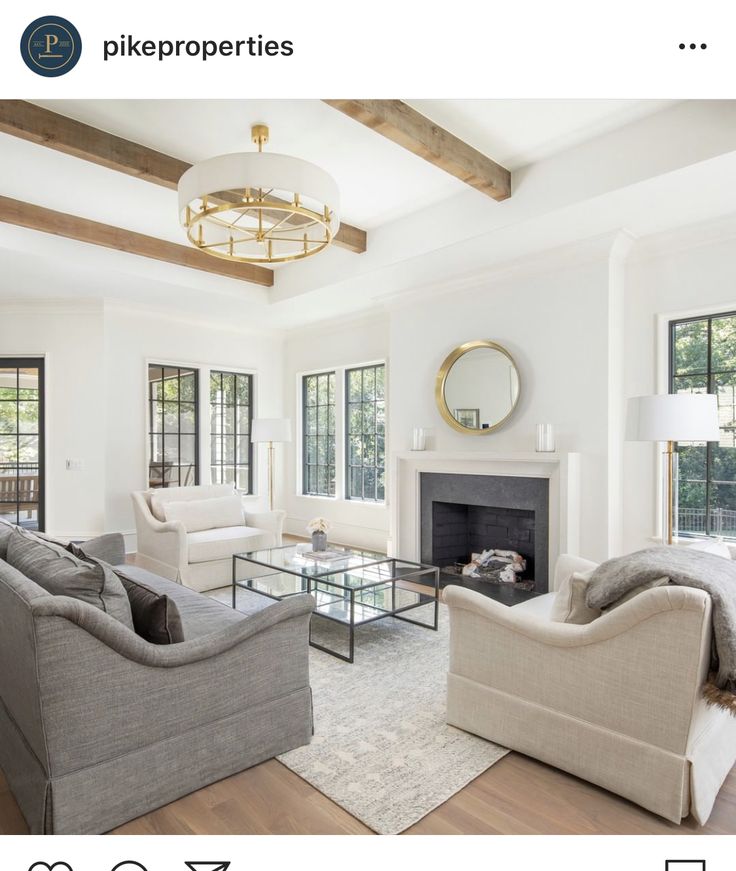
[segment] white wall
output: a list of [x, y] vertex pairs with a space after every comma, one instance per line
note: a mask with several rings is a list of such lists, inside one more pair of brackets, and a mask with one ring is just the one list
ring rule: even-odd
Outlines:
[[[626, 343], [624, 392], [626, 397], [666, 391], [668, 373], [666, 320], [700, 314], [736, 311], [736, 229], [731, 225], [730, 233], [722, 233], [717, 222], [704, 228], [694, 228], [653, 241], [646, 241], [634, 247], [626, 274], [625, 337]], [[645, 443], [626, 443], [624, 451], [624, 549], [631, 550], [651, 545], [651, 537], [659, 534], [658, 513], [658, 494], [659, 449]]]
[[[280, 335], [225, 328], [195, 322], [179, 321], [159, 315], [144, 314], [112, 307], [105, 312], [105, 373], [107, 409], [105, 505], [106, 529], [129, 532], [133, 530], [130, 491], [147, 487], [146, 450], [146, 369], [148, 362], [185, 364], [201, 370], [219, 367], [254, 373], [255, 398], [254, 417], [281, 417], [283, 413], [282, 376], [283, 343]], [[267, 509], [267, 456], [265, 448], [254, 447], [256, 470], [255, 484], [257, 495], [248, 500], [251, 510]], [[208, 383], [200, 384], [200, 431], [204, 434], [208, 429]], [[200, 439], [200, 482], [208, 483], [209, 461], [206, 440]], [[277, 489], [276, 503], [281, 505], [281, 490]]]
[[[105, 388], [103, 362], [103, 307], [101, 302], [26, 305], [0, 302], [0, 353], [4, 356], [45, 356], [46, 384], [46, 524], [48, 530], [64, 535], [82, 537], [104, 529], [105, 441]], [[81, 471], [65, 471], [66, 459], [81, 459], [85, 465]]]
[[[607, 506], [608, 415], [607, 398], [609, 328], [609, 246], [605, 246], [592, 262], [576, 263], [572, 251], [569, 258], [539, 258], [534, 269], [502, 274], [474, 288], [427, 299], [423, 304], [413, 303], [392, 312], [390, 353], [392, 373], [390, 401], [393, 451], [410, 449], [412, 428], [421, 425], [432, 430], [428, 448], [441, 451], [533, 451], [536, 422], [554, 423], [558, 450], [582, 453], [582, 510], [581, 551], [588, 557], [601, 560], [608, 555]], [[457, 345], [478, 338], [493, 340], [510, 351], [520, 372], [521, 395], [518, 407], [506, 425], [491, 434], [474, 436], [456, 432], [442, 420], [434, 400], [435, 376], [446, 355]]]
[[[149, 361], [218, 366], [257, 373], [257, 415], [299, 417], [298, 375], [308, 371], [387, 360], [389, 451], [407, 451], [415, 425], [430, 428], [429, 448], [445, 451], [533, 451], [535, 423], [548, 421], [555, 425], [558, 449], [582, 453], [582, 554], [595, 559], [646, 545], [657, 530], [657, 451], [651, 445], [621, 442], [625, 397], [666, 390], [666, 335], [657, 334], [664, 315], [674, 317], [736, 309], [736, 221], [724, 222], [637, 242], [630, 251], [615, 234], [589, 249], [583, 244], [533, 257], [481, 280], [459, 280], [442, 291], [421, 292], [370, 318], [279, 335], [250, 329], [250, 325], [221, 325], [175, 319], [91, 302], [0, 303], [0, 354], [47, 357], [47, 529], [60, 536], [85, 537], [106, 530], [133, 531], [129, 491], [145, 486], [145, 365]], [[441, 418], [434, 402], [434, 378], [444, 358], [456, 345], [476, 338], [489, 338], [506, 347], [515, 358], [521, 375], [521, 398], [517, 410], [504, 428], [483, 437], [454, 432]], [[287, 530], [300, 535], [311, 516], [322, 515], [333, 521], [333, 540], [384, 548], [389, 532], [388, 506], [301, 496], [296, 443], [277, 447], [277, 504], [288, 510]], [[266, 458], [264, 450], [258, 459], [256, 507], [265, 507]], [[82, 471], [67, 472], [66, 458], [83, 460]], [[200, 463], [206, 481], [207, 458]]]
[[[299, 420], [301, 396], [299, 384], [303, 373], [386, 360], [387, 364], [387, 392], [389, 396], [387, 456], [391, 448], [392, 423], [390, 405], [393, 388], [393, 365], [389, 358], [389, 329], [386, 317], [379, 316], [290, 333], [286, 338], [284, 365], [284, 391], [286, 412], [295, 422]], [[334, 541], [348, 543], [369, 548], [385, 549], [388, 536], [389, 513], [386, 505], [302, 495], [298, 445], [287, 456], [286, 491], [284, 504], [287, 511], [286, 529], [293, 534], [306, 535], [305, 525], [314, 516], [323, 516], [331, 522], [330, 538]], [[343, 404], [339, 399], [342, 386], [338, 384], [337, 415], [343, 414]], [[337, 461], [339, 467], [343, 462], [343, 445], [338, 442]], [[295, 436], [299, 439], [299, 427], [295, 426]]]
[[[136, 549], [130, 491], [146, 487], [146, 364], [153, 361], [254, 372], [256, 400], [253, 416], [283, 416], [283, 338], [278, 334], [182, 320], [95, 303], [64, 301], [52, 304], [0, 303], [0, 352], [5, 356], [46, 356], [47, 442], [46, 531], [65, 538], [94, 536], [104, 531], [125, 532], [128, 550]], [[256, 494], [248, 499], [252, 511], [267, 508], [266, 451], [255, 448]], [[206, 433], [208, 415], [206, 382], [201, 392], [200, 430]], [[200, 473], [203, 484], [209, 479], [207, 449], [200, 454]], [[66, 458], [82, 460], [83, 471], [66, 472]]]

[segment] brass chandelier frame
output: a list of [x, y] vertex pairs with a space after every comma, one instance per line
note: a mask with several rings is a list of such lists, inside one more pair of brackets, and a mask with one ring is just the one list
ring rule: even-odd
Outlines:
[[[329, 245], [334, 237], [331, 228], [332, 212], [327, 205], [322, 213], [308, 208], [301, 204], [299, 194], [295, 193], [292, 202], [268, 198], [273, 192], [260, 189], [256, 192], [246, 189], [241, 193], [232, 191], [202, 196], [202, 208], [197, 210], [187, 206], [185, 224], [189, 241], [196, 247], [210, 254], [227, 260], [252, 263], [273, 263], [297, 261], [318, 253]], [[205, 237], [204, 222], [221, 226], [229, 235], [228, 239], [216, 242], [207, 242]], [[264, 257], [238, 256], [237, 245], [263, 243]], [[292, 245], [301, 244], [303, 250], [297, 253], [273, 256], [273, 242], [279, 241], [287, 242]], [[301, 240], [292, 236], [282, 236], [274, 235], [280, 228], [290, 223], [292, 218], [300, 219], [297, 224], [298, 229], [304, 231]], [[266, 227], [263, 221], [264, 214], [270, 212], [284, 213], [284, 217], [272, 226]], [[236, 224], [250, 212], [257, 218], [258, 226], [251, 229]], [[322, 239], [311, 238], [306, 231], [320, 225], [325, 232]], [[241, 213], [234, 221], [216, 218], [220, 214], [233, 211]]]
[[[300, 193], [290, 192], [291, 202], [272, 195], [274, 189], [246, 188], [202, 194], [200, 209], [187, 205], [184, 220], [188, 239], [192, 245], [209, 254], [226, 260], [250, 263], [282, 263], [300, 260], [318, 253], [330, 244], [334, 235], [332, 228], [334, 211], [326, 204], [321, 212], [309, 208], [302, 203]], [[261, 153], [269, 138], [269, 127], [264, 124], [254, 124], [251, 129], [251, 138]], [[251, 245], [258, 242], [264, 246], [263, 256], [248, 255], [238, 256], [238, 245]], [[213, 242], [207, 241], [206, 226], [220, 227], [228, 238]], [[292, 253], [274, 255], [273, 242], [289, 243]], [[257, 226], [251, 227], [238, 224], [249, 213], [256, 219]], [[267, 226], [263, 218], [270, 213], [284, 216]], [[229, 212], [239, 213], [233, 220], [217, 217]], [[321, 239], [309, 234], [319, 227], [323, 232]], [[288, 231], [291, 235], [277, 235]]]

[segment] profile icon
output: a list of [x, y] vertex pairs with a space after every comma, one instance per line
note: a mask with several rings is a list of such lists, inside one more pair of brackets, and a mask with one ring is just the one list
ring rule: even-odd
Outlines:
[[47, 77], [56, 77], [66, 74], [76, 65], [81, 55], [82, 43], [79, 32], [71, 22], [58, 16], [44, 16], [31, 22], [23, 33], [20, 43], [20, 53], [26, 65], [36, 74]]

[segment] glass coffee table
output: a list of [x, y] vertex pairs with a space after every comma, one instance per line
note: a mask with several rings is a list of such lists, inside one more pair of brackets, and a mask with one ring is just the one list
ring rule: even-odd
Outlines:
[[[316, 603], [310, 628], [310, 645], [350, 663], [354, 662], [355, 628], [389, 617], [437, 631], [438, 625], [439, 589], [439, 568], [372, 552], [355, 550], [329, 545], [327, 553], [339, 555], [333, 559], [318, 556], [302, 544], [278, 547], [233, 555], [232, 606], [236, 608], [238, 588], [278, 600], [306, 592], [314, 596]], [[348, 628], [348, 654], [314, 641], [312, 632], [315, 617], [343, 625]], [[409, 611], [433, 604], [433, 617], [431, 623], [406, 616]], [[247, 577], [239, 577], [242, 571], [246, 571]]]

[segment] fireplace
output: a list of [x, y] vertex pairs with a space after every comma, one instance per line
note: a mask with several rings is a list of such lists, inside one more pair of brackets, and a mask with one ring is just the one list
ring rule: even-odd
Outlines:
[[478, 579], [468, 578], [460, 573], [460, 566], [469, 563], [472, 555], [491, 550], [512, 551], [521, 555], [526, 562], [526, 569], [516, 576], [516, 583], [507, 585], [537, 594], [547, 592], [549, 584], [549, 481], [545, 478], [502, 475], [482, 475], [439, 473], [420, 473], [420, 544], [422, 561], [443, 568], [443, 582], [461, 583], [492, 595], [496, 592], [486, 588], [492, 583], [481, 575]]

